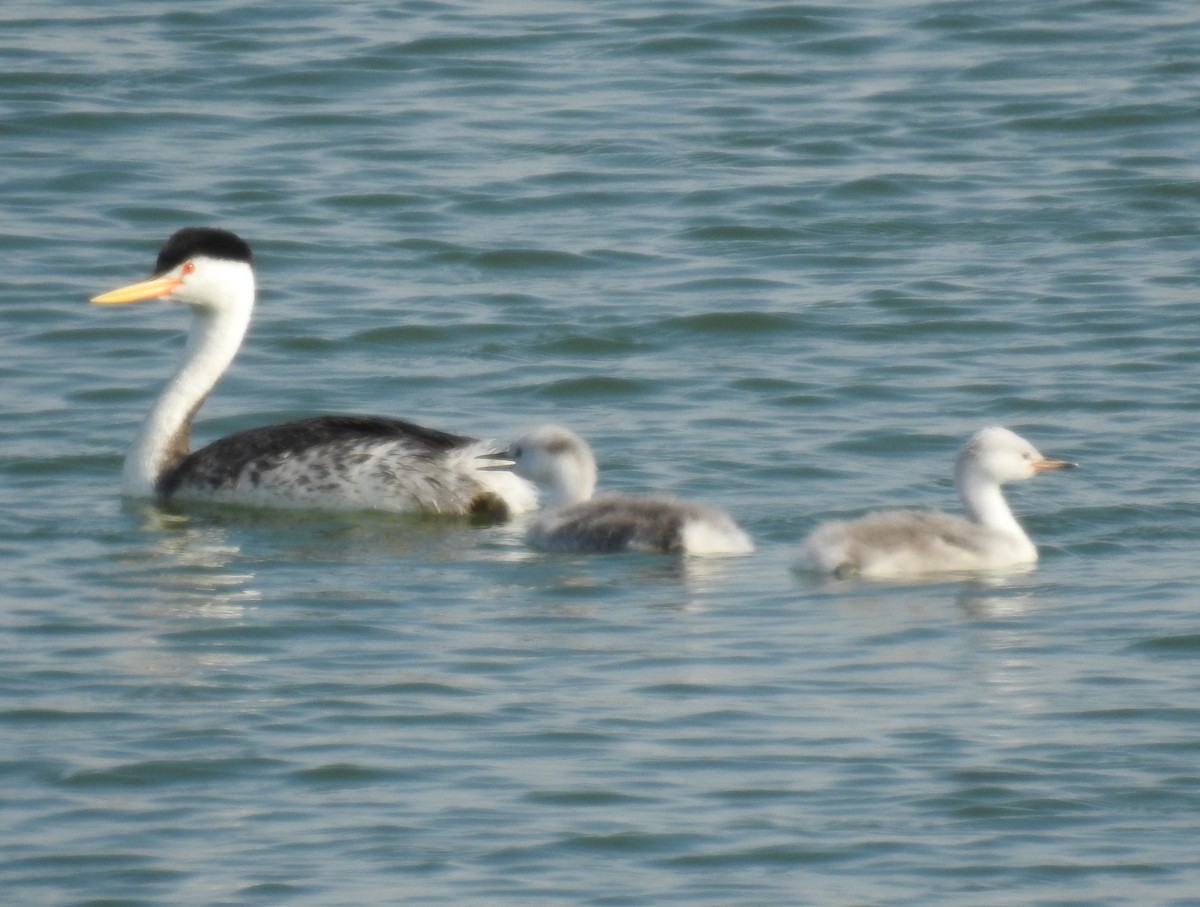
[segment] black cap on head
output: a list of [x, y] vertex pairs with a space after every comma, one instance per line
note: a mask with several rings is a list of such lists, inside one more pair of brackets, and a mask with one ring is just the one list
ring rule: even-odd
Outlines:
[[154, 274], [166, 273], [188, 259], [200, 255], [222, 260], [241, 261], [253, 266], [253, 257], [249, 245], [234, 233], [222, 229], [207, 227], [186, 227], [175, 232], [158, 253]]

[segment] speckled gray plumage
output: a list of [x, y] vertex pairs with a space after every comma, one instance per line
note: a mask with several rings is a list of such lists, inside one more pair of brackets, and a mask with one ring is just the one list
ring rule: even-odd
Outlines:
[[239, 499], [252, 504], [276, 495], [290, 498], [291, 506], [324, 506], [357, 493], [367, 495], [359, 504], [376, 509], [431, 512], [508, 519], [509, 509], [503, 498], [473, 475], [473, 469], [451, 467], [447, 461], [459, 453], [468, 467], [486, 446], [473, 438], [447, 433], [401, 420], [378, 417], [337, 415], [318, 417], [252, 429], [224, 437], [192, 453], [162, 475], [157, 490], [161, 498]]
[[[877, 562], [885, 560], [901, 562], [908, 559], [942, 562], [947, 569], [964, 568], [976, 563], [989, 547], [1003, 541], [1003, 536], [962, 517], [932, 510], [900, 510], [874, 513], [852, 520], [831, 521], [820, 525], [805, 546], [814, 564], [840, 575], [854, 575]], [[840, 551], [836, 565], [828, 554], [834, 550]]]
[[671, 554], [685, 553], [684, 526], [690, 521], [708, 521], [721, 524], [733, 522], [723, 511], [663, 495], [641, 496], [605, 495], [577, 504], [539, 514], [530, 525], [527, 536], [532, 544], [549, 550], [602, 552], [637, 551]]

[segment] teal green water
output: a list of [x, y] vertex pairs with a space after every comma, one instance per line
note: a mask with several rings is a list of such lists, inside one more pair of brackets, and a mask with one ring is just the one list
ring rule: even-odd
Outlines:
[[[748, 3], [190, 4], [146, 1], [87, 6], [15, 1], [0, 9], [0, 387], [0, 889], [5, 903], [104, 907], [176, 904], [1200, 905], [1200, 645], [1196, 284], [1200, 271], [1200, 11], [1184, 0], [822, 5]], [[544, 555], [525, 550], [518, 530], [377, 517], [159, 511], [119, 499], [120, 461], [142, 415], [179, 356], [186, 315], [166, 307], [92, 308], [88, 296], [146, 274], [165, 236], [189, 223], [219, 224], [246, 236], [259, 256], [260, 305], [244, 351], [201, 414], [196, 439], [319, 412], [372, 412], [500, 439], [547, 420], [571, 425], [593, 442], [605, 488], [671, 491], [727, 506], [759, 544], [752, 557], [714, 561]], [[1010, 498], [1043, 553], [1036, 571], [987, 581], [820, 583], [787, 570], [801, 536], [819, 520], [892, 504], [954, 507], [950, 465], [963, 437], [985, 424], [1005, 424], [1084, 468], [1012, 488]]]

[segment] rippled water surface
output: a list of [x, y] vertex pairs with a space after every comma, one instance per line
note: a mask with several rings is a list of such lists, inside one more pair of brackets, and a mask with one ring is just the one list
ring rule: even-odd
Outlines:
[[[0, 382], [0, 782], [0, 885], [5, 903], [63, 905], [259, 904], [1200, 905], [1200, 623], [1197, 619], [1200, 205], [1200, 9], [1186, 0], [831, 4], [567, 2], [271, 4], [136, 2], [87, 5], [15, 0], [0, 9]], [[248, 238], [258, 257], [260, 304], [244, 350], [199, 417], [196, 439], [319, 412], [374, 412], [497, 439], [549, 420], [574, 426], [595, 445], [605, 488], [666, 490], [727, 506], [758, 542], [754, 556], [717, 560], [543, 555], [525, 549], [519, 529], [372, 516], [165, 510], [120, 500], [119, 465], [140, 419], [180, 355], [187, 314], [168, 306], [92, 307], [89, 296], [148, 274], [160, 243], [179, 225], [220, 224]], [[984, 424], [1004, 424], [1084, 468], [1012, 488], [1010, 499], [1043, 553], [1034, 572], [915, 584], [817, 581], [788, 571], [799, 539], [818, 521], [890, 504], [956, 507], [949, 469], [962, 438]]]

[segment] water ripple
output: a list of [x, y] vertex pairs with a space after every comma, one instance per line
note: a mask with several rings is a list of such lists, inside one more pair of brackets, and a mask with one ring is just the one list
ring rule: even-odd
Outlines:
[[[0, 184], [5, 280], [0, 539], [0, 772], [7, 785], [0, 882], [11, 903], [384, 903], [627, 903], [1010, 904], [1074, 899], [1094, 905], [1189, 903], [1196, 887], [1195, 591], [1198, 217], [1196, 11], [1183, 1], [844, 5], [740, 3], [460, 6], [441, 3], [205, 5], [0, 10]], [[604, 488], [668, 490], [727, 506], [756, 538], [758, 552], [736, 562], [564, 556], [528, 550], [519, 525], [488, 527], [377, 517], [162, 508], [119, 499], [120, 460], [155, 392], [179, 359], [187, 314], [166, 303], [100, 311], [85, 299], [149, 271], [161, 240], [185, 222], [228, 225], [254, 243], [262, 298], [243, 352], [198, 415], [195, 439], [319, 412], [378, 412], [495, 438], [546, 420], [573, 424], [597, 446]], [[818, 583], [787, 570], [801, 535], [820, 519], [892, 505], [955, 508], [952, 459], [964, 436], [985, 423], [1005, 423], [1083, 468], [1008, 490], [1043, 556], [1026, 574], [924, 583]]]

